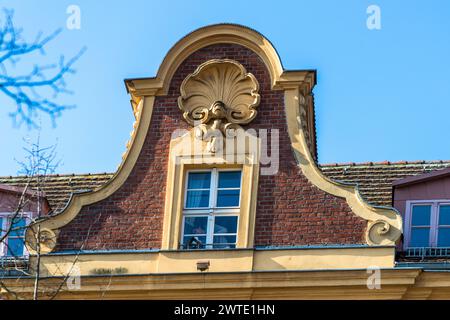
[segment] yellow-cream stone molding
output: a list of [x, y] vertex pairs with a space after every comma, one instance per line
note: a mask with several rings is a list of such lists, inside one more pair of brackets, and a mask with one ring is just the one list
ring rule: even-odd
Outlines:
[[[40, 225], [41, 234], [44, 230], [48, 234], [52, 232], [57, 236], [60, 228], [66, 225], [76, 217], [82, 207], [103, 200], [115, 192], [127, 179], [137, 160], [145, 140], [150, 123], [155, 96], [145, 96], [140, 101], [136, 111], [137, 118], [125, 153], [122, 161], [118, 169], [112, 178], [105, 184], [99, 188], [91, 192], [76, 193], [72, 194], [68, 203], [64, 209], [58, 214], [45, 217], [33, 223], [27, 228], [26, 235], [26, 245], [31, 255], [36, 253], [36, 235], [38, 232], [38, 225]], [[48, 253], [52, 251], [56, 245], [56, 242], [47, 241], [46, 245], [40, 248], [40, 253]]]
[[209, 149], [209, 142], [195, 138], [195, 128], [188, 131], [184, 130], [172, 138], [170, 143], [168, 168], [166, 182], [166, 193], [163, 226], [162, 249], [177, 250], [181, 239], [182, 216], [183, 202], [185, 190], [185, 179], [187, 170], [192, 169], [221, 168], [238, 168], [242, 170], [242, 186], [236, 248], [252, 248], [254, 243], [254, 234], [259, 174], [259, 163], [261, 148], [261, 142], [259, 138], [244, 130], [236, 130], [236, 136], [225, 136], [221, 141], [222, 148], [213, 152]]
[[[64, 276], [71, 267], [76, 268], [81, 276], [100, 274], [99, 270], [119, 270], [120, 274], [128, 275], [143, 274], [192, 273], [203, 273], [198, 269], [197, 262], [202, 261], [209, 261], [208, 273], [255, 272], [310, 270], [334, 270], [365, 269], [371, 266], [376, 266], [381, 269], [394, 268], [394, 254], [395, 248], [391, 246], [369, 246], [351, 247], [337, 246], [331, 247], [324, 246], [320, 247], [274, 248], [255, 249], [251, 248], [234, 249], [182, 250], [121, 251], [104, 253], [100, 252], [61, 254], [42, 255], [40, 259], [40, 277]], [[33, 255], [30, 259], [30, 270], [36, 270], [37, 258]]]
[[178, 106], [183, 112], [183, 117], [188, 123], [196, 128], [195, 134], [198, 139], [209, 141], [207, 150], [214, 153], [223, 146], [218, 143], [223, 140], [221, 136], [235, 135], [235, 130], [242, 129], [239, 124], [249, 124], [257, 115], [256, 107], [260, 104], [259, 84], [254, 75], [250, 73], [238, 62], [230, 59], [211, 59], [198, 66], [196, 70], [184, 79], [180, 87], [180, 95], [178, 99]]
[[303, 173], [311, 183], [327, 193], [346, 199], [349, 206], [356, 215], [368, 221], [368, 223], [365, 233], [366, 242], [370, 245], [394, 245], [399, 238], [402, 232], [402, 217], [396, 209], [387, 207], [374, 207], [367, 203], [361, 196], [358, 190], [357, 186], [344, 184], [330, 179], [323, 174], [316, 164], [311, 154], [306, 141], [301, 113], [303, 106], [306, 102], [305, 94], [300, 87], [285, 90], [285, 107], [288, 126], [288, 130], [292, 146], [297, 162]]
[[[130, 79], [125, 81], [127, 89], [131, 96], [133, 110], [136, 120], [123, 160], [114, 176], [103, 186], [91, 192], [73, 194], [69, 202], [63, 211], [56, 215], [44, 218], [31, 225], [26, 235], [27, 248], [34, 254], [32, 237], [36, 230], [37, 223], [41, 225], [41, 230], [51, 230], [56, 236], [59, 229], [66, 225], [76, 217], [82, 207], [102, 200], [113, 194], [125, 182], [134, 166], [143, 146], [150, 124], [156, 95], [166, 95], [173, 75], [180, 65], [189, 55], [206, 46], [223, 43], [241, 45], [255, 52], [262, 60], [269, 71], [272, 89], [285, 91], [285, 106], [289, 132], [293, 149], [302, 172], [312, 183], [328, 193], [345, 198], [355, 214], [367, 220], [368, 224], [366, 235], [366, 242], [371, 245], [388, 244], [393, 244], [399, 237], [402, 231], [402, 225], [401, 218], [395, 210], [390, 208], [375, 208], [366, 203], [361, 197], [356, 187], [332, 181], [323, 176], [310, 154], [299, 112], [300, 106], [301, 92], [305, 92], [304, 98], [311, 93], [316, 80], [316, 72], [311, 70], [287, 71], [283, 69], [280, 59], [275, 49], [267, 39], [259, 33], [249, 28], [233, 24], [219, 24], [201, 28], [187, 35], [173, 46], [165, 57], [155, 78]], [[50, 245], [44, 247], [42, 253], [51, 252], [55, 246]]]
[[39, 228], [38, 225], [34, 228], [29, 228], [27, 231], [29, 232], [29, 236], [27, 236], [28, 243], [27, 243], [29, 251], [31, 248], [31, 253], [33, 253], [37, 247], [37, 243], [39, 243], [41, 253], [42, 252], [49, 252], [56, 246], [57, 238], [58, 233], [59, 235], [59, 230], [52, 230], [48, 228]]
[[211, 59], [199, 65], [195, 71], [187, 76], [183, 81], [180, 88], [181, 95], [178, 100], [178, 105], [183, 112], [183, 116], [190, 125], [205, 124], [214, 119], [223, 119], [227, 122], [237, 124], [247, 124], [256, 117], [257, 112], [256, 108], [260, 103], [259, 86], [258, 82], [253, 74], [247, 73], [246, 68], [236, 61], [228, 59]]
[[[367, 287], [367, 269], [346, 270], [289, 271], [209, 273], [211, 272], [178, 274], [174, 273], [162, 274], [123, 275], [81, 276], [81, 288], [77, 290], [71, 290], [63, 286], [55, 299], [191, 299], [195, 300], [224, 299], [333, 299], [395, 299], [412, 298], [408, 293], [416, 289], [415, 280], [425, 274], [420, 269], [381, 269], [381, 289], [371, 290]], [[3, 284], [22, 297], [32, 298], [34, 278], [23, 278], [21, 279], [2, 279]], [[59, 287], [65, 276], [42, 278], [40, 288], [45, 288], [39, 294], [40, 299], [51, 298], [53, 293], [52, 289]], [[448, 288], [441, 288], [430, 287], [431, 293], [430, 298], [448, 299]], [[5, 290], [0, 287], [0, 293], [6, 298], [11, 298]], [[450, 278], [449, 273], [439, 274], [440, 279]]]

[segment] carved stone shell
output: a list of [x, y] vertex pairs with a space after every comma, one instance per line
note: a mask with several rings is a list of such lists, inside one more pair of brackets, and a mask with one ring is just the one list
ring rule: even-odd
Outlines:
[[183, 115], [187, 122], [193, 125], [203, 124], [207, 123], [212, 119], [226, 119], [228, 123], [242, 124], [246, 124], [253, 120], [257, 113], [256, 108], [260, 103], [259, 85], [255, 77], [251, 73], [247, 73], [245, 68], [239, 63], [233, 60], [227, 59], [213, 59], [202, 64], [191, 74], [186, 77], [180, 87], [181, 95], [178, 99], [179, 108], [184, 112]]

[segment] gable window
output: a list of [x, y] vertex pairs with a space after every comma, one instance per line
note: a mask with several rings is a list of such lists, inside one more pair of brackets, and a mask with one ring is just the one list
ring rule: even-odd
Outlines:
[[450, 247], [450, 201], [422, 201], [418, 202], [412, 202], [408, 203], [405, 223], [407, 228], [405, 245], [409, 248], [424, 247]]
[[207, 170], [191, 170], [187, 172], [184, 202], [181, 248], [188, 249], [235, 248], [237, 240], [237, 232], [240, 208], [241, 182], [241, 170], [231, 169], [219, 169], [216, 168]]
[[0, 244], [0, 256], [13, 257], [23, 257], [28, 254], [25, 245], [25, 230], [29, 221], [29, 214], [20, 214], [16, 215], [11, 213], [0, 213], [0, 236], [3, 240]]

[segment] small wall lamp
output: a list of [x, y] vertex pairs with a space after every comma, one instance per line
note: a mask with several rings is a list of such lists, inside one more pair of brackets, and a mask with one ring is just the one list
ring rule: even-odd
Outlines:
[[202, 271], [202, 272], [208, 270], [210, 265], [210, 261], [208, 260], [206, 261], [198, 261], [197, 264], [197, 270]]

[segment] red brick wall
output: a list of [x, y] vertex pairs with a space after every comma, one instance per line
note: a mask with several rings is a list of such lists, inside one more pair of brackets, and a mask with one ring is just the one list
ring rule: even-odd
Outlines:
[[177, 128], [188, 128], [177, 105], [180, 84], [187, 75], [193, 72], [198, 65], [210, 59], [217, 58], [235, 59], [244, 65], [248, 72], [254, 73], [260, 84], [261, 101], [256, 119], [247, 127], [273, 129], [278, 129], [280, 133], [280, 170], [276, 176], [260, 176], [255, 235], [255, 245], [298, 245], [363, 243], [363, 235], [366, 222], [352, 213], [345, 200], [327, 194], [310, 184], [297, 167], [293, 156], [287, 131], [282, 92], [270, 90], [270, 80], [268, 72], [261, 59], [253, 52], [239, 45], [221, 44], [206, 47], [194, 53], [183, 62], [172, 79], [168, 96], [156, 98], [150, 129], [143, 148], [135, 166], [128, 179], [120, 189], [110, 197], [100, 202], [83, 208], [77, 217], [61, 231], [57, 250], [71, 250], [79, 248], [84, 244], [84, 249], [138, 249], [159, 248], [161, 243], [168, 153], [171, 134]]

